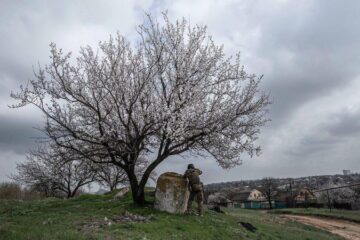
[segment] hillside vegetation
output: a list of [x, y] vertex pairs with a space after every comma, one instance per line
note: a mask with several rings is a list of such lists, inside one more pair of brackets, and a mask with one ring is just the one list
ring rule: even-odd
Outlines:
[[[326, 232], [294, 222], [287, 221], [275, 214], [268, 214], [262, 211], [255, 211], [240, 209], [235, 209], [223, 214], [207, 210], [203, 218], [192, 215], [174, 215], [154, 210], [150, 205], [140, 208], [133, 205], [130, 194], [119, 200], [114, 199], [114, 193], [106, 195], [85, 195], [69, 200], [50, 198], [44, 200], [26, 201], [9, 201], [1, 200], [0, 205], [0, 236], [1, 240], [10, 239], [114, 239], [230, 239], [312, 239], [316, 240], [341, 239]], [[241, 222], [252, 224], [256, 229], [253, 233], [242, 226]]]

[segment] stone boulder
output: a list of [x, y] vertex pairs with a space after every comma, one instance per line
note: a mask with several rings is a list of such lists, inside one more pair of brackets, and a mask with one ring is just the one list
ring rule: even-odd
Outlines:
[[123, 188], [117, 193], [116, 194], [114, 197], [115, 199], [119, 199], [123, 198], [126, 193], [130, 191], [129, 187], [125, 187]]
[[155, 195], [155, 202], [154, 207], [159, 210], [164, 211], [171, 213], [184, 213], [187, 208], [187, 202], [190, 194], [188, 190], [187, 184], [187, 180], [180, 174], [172, 172], [167, 172], [158, 177]]

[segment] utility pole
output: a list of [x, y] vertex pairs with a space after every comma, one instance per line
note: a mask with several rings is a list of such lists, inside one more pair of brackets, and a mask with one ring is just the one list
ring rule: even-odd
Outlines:
[[331, 204], [330, 199], [329, 190], [327, 190], [327, 194], [328, 204], [328, 206], [331, 213]]

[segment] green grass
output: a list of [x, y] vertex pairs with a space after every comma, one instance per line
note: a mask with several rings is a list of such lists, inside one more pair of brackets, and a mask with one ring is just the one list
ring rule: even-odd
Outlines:
[[305, 215], [309, 215], [322, 217], [326, 217], [339, 219], [351, 221], [355, 222], [360, 223], [360, 211], [345, 210], [341, 210], [333, 209], [330, 212], [329, 209], [305, 208], [290, 208], [292, 209], [271, 210], [270, 213], [281, 214], [288, 214]]
[[[68, 200], [54, 199], [49, 199], [26, 202], [16, 201], [0, 201], [0, 240], [13, 239], [37, 239], [128, 239], [232, 239], [305, 239], [310, 240], [341, 239], [326, 232], [294, 222], [286, 221], [277, 215], [265, 213], [261, 211], [255, 211], [240, 209], [227, 210], [227, 214], [221, 214], [206, 210], [204, 217], [197, 217], [193, 215], [174, 215], [154, 210], [150, 205], [141, 208], [133, 205], [129, 193], [121, 200], [115, 200], [112, 193], [104, 196], [84, 195], [77, 198]], [[121, 215], [125, 210], [144, 216], [152, 216], [149, 223], [136, 223], [132, 222], [120, 223], [115, 223], [110, 226], [103, 226], [99, 228], [83, 228], [84, 224], [104, 221], [104, 217], [110, 218], [117, 215]], [[239, 221], [249, 222], [258, 229], [253, 233], [240, 226]]]

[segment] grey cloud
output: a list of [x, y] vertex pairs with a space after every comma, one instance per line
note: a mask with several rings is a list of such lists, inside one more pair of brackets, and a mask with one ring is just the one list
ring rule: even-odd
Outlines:
[[9, 151], [13, 152], [17, 154], [24, 154], [38, 141], [45, 136], [42, 133], [34, 128], [36, 126], [40, 126], [41, 124], [38, 119], [35, 119], [31, 117], [25, 116], [22, 118], [15, 118], [4, 115], [0, 115], [0, 151]]
[[324, 138], [320, 136], [318, 136], [318, 132], [314, 132], [313, 134], [306, 136], [300, 141], [299, 145], [294, 148], [286, 149], [284, 152], [287, 157], [291, 159], [292, 158], [311, 159], [311, 161], [315, 154], [322, 153], [326, 152], [330, 148], [335, 145], [339, 141], [336, 139], [332, 139]]
[[332, 137], [337, 138], [358, 137], [360, 134], [360, 110], [352, 112], [348, 110], [344, 110], [331, 116], [330, 121], [327, 125], [323, 127], [325, 131], [327, 131]]
[[[180, 1], [166, 5], [170, 12], [178, 17], [184, 16], [192, 21], [198, 21], [209, 26], [209, 33], [219, 40], [226, 39], [225, 48], [232, 52], [240, 50], [245, 68], [257, 74], [264, 74], [263, 87], [270, 92], [274, 103], [270, 109], [270, 114], [273, 119], [271, 127], [281, 127], [291, 116], [299, 108], [307, 103], [327, 94], [336, 88], [343, 87], [350, 83], [359, 73], [358, 64], [360, 60], [360, 37], [358, 16], [359, 2], [355, 1], [346, 1], [341, 4], [337, 1], [330, 1], [308, 1], [304, 2], [292, 1], [227, 1], [221, 4], [215, 1], [206, 1], [192, 4], [192, 1]], [[206, 7], [201, 5], [207, 3]]]
[[[328, 116], [325, 122], [318, 125], [314, 130], [303, 135], [297, 145], [293, 148], [284, 149], [285, 156], [289, 159], [297, 159], [303, 162], [319, 161], [326, 158], [330, 161], [335, 161], [334, 165], [348, 164], [354, 167], [358, 158], [359, 151], [357, 147], [360, 143], [360, 125], [359, 121], [360, 117], [360, 109], [352, 111], [345, 109], [341, 109], [341, 110]], [[347, 161], [339, 161], [345, 159]]]
[[[262, 28], [262, 38], [257, 54], [259, 58], [263, 58], [272, 65], [271, 71], [265, 74], [265, 80], [266, 88], [270, 90], [274, 99], [274, 103], [271, 109], [274, 120], [284, 120], [299, 107], [319, 97], [326, 95], [334, 89], [343, 87], [350, 83], [359, 73], [358, 64], [360, 60], [360, 32], [355, 29], [360, 29], [360, 22], [356, 18], [360, 3], [355, 1], [345, 1], [343, 5], [335, 1], [313, 1], [310, 6], [306, 8], [306, 12], [297, 10], [298, 1], [289, 1], [287, 8], [282, 10], [287, 13], [277, 15], [265, 22]], [[287, 53], [289, 57], [278, 55], [283, 52]]]

